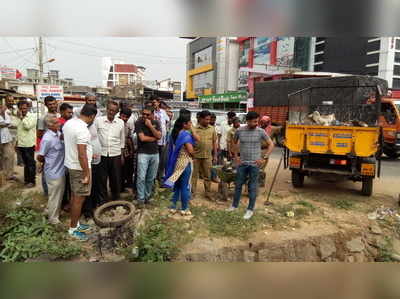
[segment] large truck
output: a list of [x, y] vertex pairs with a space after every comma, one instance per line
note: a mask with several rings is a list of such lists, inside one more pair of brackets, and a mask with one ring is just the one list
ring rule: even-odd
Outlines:
[[[383, 132], [382, 152], [390, 158], [400, 158], [400, 91], [388, 89], [388, 85], [386, 80], [369, 76], [351, 76], [345, 75], [337, 77], [318, 77], [294, 79], [287, 79], [277, 80], [255, 83], [254, 90], [254, 106], [251, 110], [258, 112], [261, 115], [267, 115], [271, 117], [273, 126], [279, 129], [274, 131], [278, 133], [274, 137], [277, 144], [282, 145], [285, 134], [285, 126], [289, 116], [288, 95], [296, 91], [312, 87], [327, 86], [372, 86], [379, 85], [384, 95], [381, 100], [381, 108], [382, 114], [378, 120]], [[374, 95], [361, 88], [357, 94], [343, 94], [350, 99], [354, 96], [373, 100]], [[330, 95], [323, 95], [328, 98]]]

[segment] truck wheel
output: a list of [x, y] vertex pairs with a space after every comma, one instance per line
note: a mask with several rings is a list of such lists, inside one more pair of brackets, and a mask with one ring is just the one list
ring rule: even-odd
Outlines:
[[400, 153], [399, 155], [396, 151], [389, 149], [384, 149], [383, 152], [388, 158], [393, 159], [398, 159], [396, 158], [400, 157]]
[[276, 134], [275, 141], [276, 139], [276, 145], [279, 147], [283, 147], [284, 145], [285, 138], [284, 135], [283, 136], [280, 132], [277, 136]]
[[304, 185], [304, 174], [297, 170], [292, 170], [292, 183], [293, 187], [298, 188], [302, 188]]
[[362, 195], [367, 196], [371, 196], [373, 192], [373, 178], [371, 177], [366, 177], [368, 178], [363, 178], [362, 183]]

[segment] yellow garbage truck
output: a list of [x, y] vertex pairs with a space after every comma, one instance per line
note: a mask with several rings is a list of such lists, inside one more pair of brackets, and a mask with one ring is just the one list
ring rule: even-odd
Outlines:
[[[381, 96], [382, 92], [380, 86], [330, 86], [328, 87], [311, 87], [289, 94], [289, 118], [286, 125], [285, 140], [285, 168], [290, 168], [292, 175], [292, 185], [296, 188], [304, 187], [304, 177], [325, 174], [342, 176], [354, 181], [362, 182], [362, 195], [371, 196], [373, 192], [373, 182], [375, 177], [380, 175], [380, 157], [379, 152], [382, 147], [382, 130], [378, 123], [381, 112]], [[376, 101], [372, 103], [367, 99], [374, 93]]]

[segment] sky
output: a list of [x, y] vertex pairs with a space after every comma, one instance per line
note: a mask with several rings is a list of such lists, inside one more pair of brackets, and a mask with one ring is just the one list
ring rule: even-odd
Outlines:
[[[44, 71], [53, 70], [60, 70], [60, 78], [73, 78], [76, 85], [101, 86], [101, 65], [102, 57], [110, 57], [123, 60], [128, 63], [146, 67], [145, 80], [161, 80], [169, 78], [185, 83], [186, 63], [186, 45], [190, 40], [173, 37], [145, 37], [125, 38], [103, 37], [92, 38], [46, 37], [44, 41], [44, 55], [45, 61], [51, 58], [56, 60], [51, 63], [45, 64]], [[38, 37], [0, 37], [0, 66], [17, 67], [25, 76], [27, 68], [37, 68], [37, 55]]]

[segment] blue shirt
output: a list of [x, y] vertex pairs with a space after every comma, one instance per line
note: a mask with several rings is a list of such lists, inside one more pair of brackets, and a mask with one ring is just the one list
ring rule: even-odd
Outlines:
[[44, 168], [44, 172], [46, 179], [53, 180], [58, 179], [65, 175], [64, 161], [65, 153], [64, 142], [60, 138], [61, 133], [59, 132], [56, 133], [50, 130], [47, 130], [43, 137], [41, 141], [39, 154], [45, 158]]

